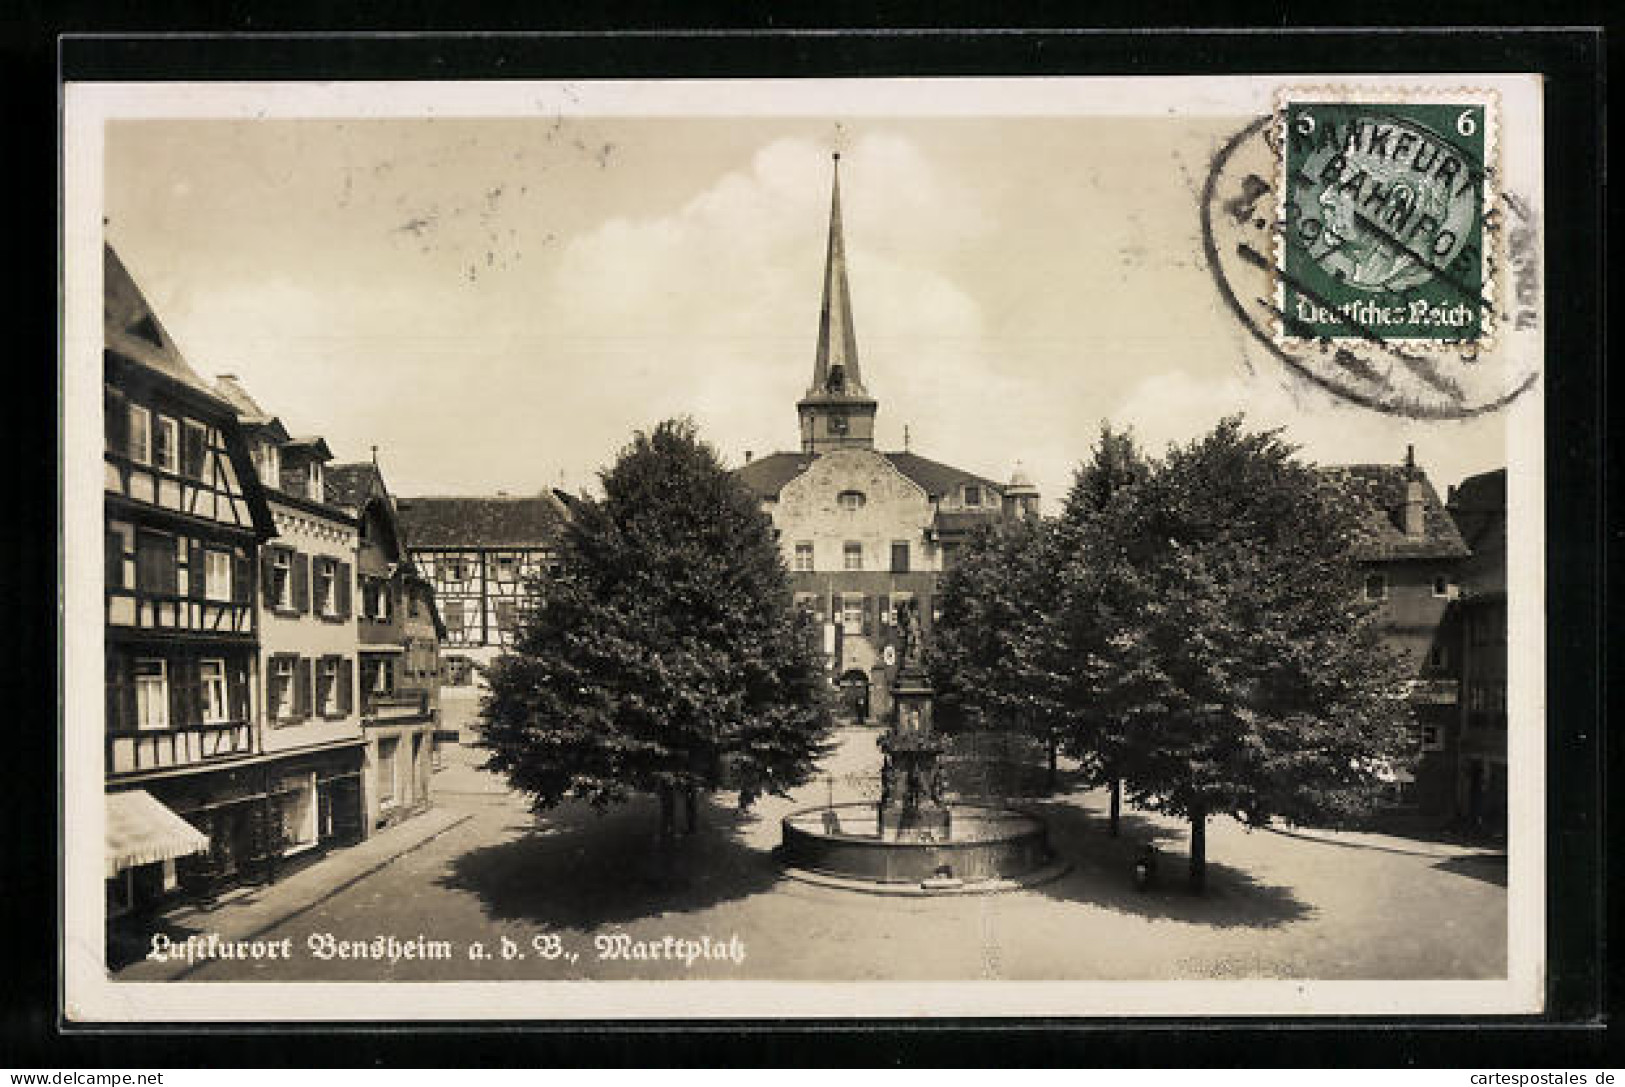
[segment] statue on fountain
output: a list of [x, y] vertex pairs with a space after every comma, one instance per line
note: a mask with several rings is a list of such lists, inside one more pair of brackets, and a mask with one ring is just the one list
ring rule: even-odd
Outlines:
[[898, 671], [891, 687], [897, 714], [891, 729], [878, 740], [885, 755], [878, 825], [883, 836], [940, 840], [948, 839], [950, 814], [944, 798], [945, 781], [937, 760], [944, 748], [932, 731], [933, 690], [922, 666], [922, 638], [917, 603], [906, 600], [894, 609], [901, 653]]

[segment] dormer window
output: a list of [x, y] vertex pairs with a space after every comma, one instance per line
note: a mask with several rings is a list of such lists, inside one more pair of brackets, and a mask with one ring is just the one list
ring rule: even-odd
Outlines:
[[847, 490], [839, 493], [837, 497], [838, 503], [841, 509], [851, 511], [861, 509], [866, 503], [866, 497], [863, 492], [855, 490]]
[[980, 487], [975, 485], [967, 485], [964, 489], [964, 493], [963, 501], [965, 506], [970, 507], [980, 506], [982, 503], [982, 491]]
[[280, 482], [280, 457], [277, 445], [266, 443], [260, 446], [257, 466], [261, 480], [271, 486], [278, 486]]
[[324, 498], [322, 465], [320, 461], [312, 460], [308, 466], [308, 495], [311, 500], [321, 502]]

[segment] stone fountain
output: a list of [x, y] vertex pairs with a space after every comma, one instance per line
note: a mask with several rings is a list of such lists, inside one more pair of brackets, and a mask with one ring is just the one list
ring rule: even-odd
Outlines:
[[934, 692], [922, 663], [920, 625], [916, 607], [911, 601], [895, 609], [901, 649], [899, 669], [892, 685], [896, 719], [876, 743], [883, 754], [879, 804], [834, 804], [798, 811], [783, 819], [778, 854], [793, 876], [830, 885], [902, 893], [940, 893], [1006, 889], [1042, 881], [1063, 871], [1049, 852], [1046, 827], [1039, 818], [1003, 807], [948, 802], [946, 776], [940, 761], [946, 746], [933, 727]]

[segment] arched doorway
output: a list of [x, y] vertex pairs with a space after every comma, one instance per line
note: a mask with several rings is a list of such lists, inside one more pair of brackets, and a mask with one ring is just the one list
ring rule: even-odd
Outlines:
[[868, 720], [870, 705], [870, 686], [868, 677], [861, 670], [852, 669], [841, 675], [839, 681], [841, 714], [861, 722]]

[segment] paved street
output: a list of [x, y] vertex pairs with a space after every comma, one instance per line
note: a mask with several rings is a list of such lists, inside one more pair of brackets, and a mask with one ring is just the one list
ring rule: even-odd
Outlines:
[[[480, 752], [451, 746], [434, 781], [437, 809], [465, 818], [288, 920], [257, 934], [263, 940], [292, 939], [290, 961], [209, 962], [187, 976], [197, 980], [463, 980], [582, 977], [615, 979], [687, 977], [798, 980], [1299, 978], [1491, 978], [1505, 973], [1505, 861], [1484, 851], [1380, 835], [1250, 831], [1217, 819], [1209, 829], [1210, 891], [1201, 899], [1183, 892], [1185, 830], [1173, 820], [1127, 812], [1121, 840], [1106, 836], [1104, 793], [1080, 793], [1042, 805], [1055, 847], [1074, 868], [1053, 883], [1007, 894], [934, 898], [881, 897], [816, 886], [785, 878], [771, 856], [781, 816], [796, 807], [857, 797], [855, 779], [878, 765], [873, 732], [851, 730], [825, 765], [837, 781], [812, 783], [789, 801], [770, 799], [748, 815], [707, 805], [702, 833], [684, 841], [672, 863], [653, 852], [654, 803], [639, 803], [601, 814], [574, 804], [539, 817], [478, 766]], [[745, 961], [599, 960], [594, 941], [618, 933], [662, 945], [666, 936], [725, 945], [737, 935]], [[342, 942], [387, 937], [450, 942], [449, 961], [315, 958], [308, 942], [327, 933]], [[1164, 852], [1163, 888], [1140, 894], [1130, 886], [1132, 856], [1149, 839]], [[477, 941], [491, 957], [471, 960], [467, 948]], [[503, 938], [526, 957], [502, 958]], [[549, 958], [551, 933], [561, 954]]]

